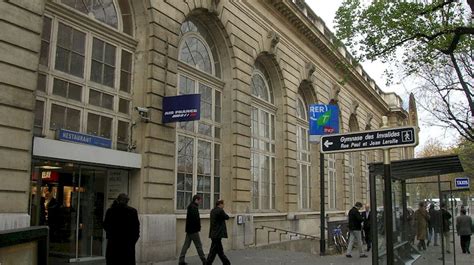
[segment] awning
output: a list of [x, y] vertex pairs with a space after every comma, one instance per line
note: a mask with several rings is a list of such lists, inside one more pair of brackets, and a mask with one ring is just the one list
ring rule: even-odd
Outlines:
[[[462, 165], [459, 159], [458, 155], [448, 155], [446, 156], [437, 156], [394, 161], [391, 162], [391, 175], [393, 179], [404, 180], [416, 178], [441, 175], [453, 173], [464, 172]], [[369, 166], [371, 176], [384, 175], [384, 166], [382, 162], [370, 163]]]

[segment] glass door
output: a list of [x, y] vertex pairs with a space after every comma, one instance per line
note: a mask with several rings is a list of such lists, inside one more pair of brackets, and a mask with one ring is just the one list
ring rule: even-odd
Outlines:
[[47, 225], [50, 229], [50, 259], [53, 264], [63, 264], [71, 262], [89, 261], [93, 260], [104, 259], [105, 253], [105, 234], [103, 228], [103, 221], [105, 210], [118, 193], [128, 191], [128, 170], [112, 169], [67, 163], [55, 162], [40, 160], [34, 160], [33, 165], [31, 184], [31, 197], [30, 202], [31, 225]]

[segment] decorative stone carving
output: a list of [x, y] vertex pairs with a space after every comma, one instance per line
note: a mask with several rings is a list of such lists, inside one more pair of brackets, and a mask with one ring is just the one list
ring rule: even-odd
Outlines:
[[280, 36], [274, 31], [270, 31], [267, 36], [270, 40], [270, 46], [268, 50], [269, 53], [271, 54], [275, 54], [277, 47], [276, 47], [280, 40]]
[[367, 115], [366, 126], [366, 130], [370, 130], [371, 128], [371, 123], [373, 118], [373, 114], [372, 113], [368, 113]]
[[338, 101], [338, 97], [341, 89], [339, 85], [335, 84], [333, 84], [330, 94], [330, 102], [333, 103], [337, 103]]
[[209, 10], [212, 13], [218, 14], [218, 6], [220, 2], [220, 0], [211, 0], [211, 4]]
[[359, 103], [357, 101], [353, 101], [351, 105], [351, 114], [356, 115], [357, 115], [357, 110], [359, 106]]
[[316, 68], [315, 64], [311, 62], [307, 62], [305, 66], [305, 72], [304, 79], [310, 82], [312, 81], [312, 76], [316, 69]]

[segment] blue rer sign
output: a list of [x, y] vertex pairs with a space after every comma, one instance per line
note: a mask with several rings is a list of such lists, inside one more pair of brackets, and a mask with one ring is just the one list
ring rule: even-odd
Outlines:
[[466, 177], [464, 178], [456, 178], [455, 181], [455, 187], [458, 188], [469, 188], [470, 186], [470, 179]]
[[85, 144], [90, 145], [107, 148], [111, 148], [112, 147], [112, 143], [111, 139], [85, 134], [73, 131], [62, 129], [60, 129], [58, 135], [58, 140], [71, 142]]
[[200, 104], [201, 94], [188, 94], [187, 95], [183, 95], [167, 97], [163, 97], [163, 114], [162, 121], [163, 123], [178, 122], [198, 120], [200, 119]]
[[339, 109], [337, 105], [311, 104], [309, 107], [309, 118], [310, 136], [310, 140], [313, 139], [312, 141], [317, 141], [314, 136], [318, 136], [331, 134], [335, 134], [339, 133]]

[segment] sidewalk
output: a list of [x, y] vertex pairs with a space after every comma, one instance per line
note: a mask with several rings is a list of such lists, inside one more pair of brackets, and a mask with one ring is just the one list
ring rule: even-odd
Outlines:
[[[245, 250], [226, 251], [226, 256], [229, 258], [233, 265], [278, 265], [287, 265], [291, 264], [298, 265], [312, 265], [316, 264], [335, 265], [343, 264], [346, 265], [364, 265], [371, 264], [370, 254], [368, 258], [360, 258], [356, 255], [352, 258], [346, 258], [345, 255], [329, 256], [323, 256], [323, 257], [306, 253], [294, 252], [279, 250], [243, 249]], [[200, 265], [202, 264], [197, 256], [187, 257], [185, 261], [191, 265]], [[155, 263], [152, 265], [174, 265], [178, 264], [178, 260], [170, 261]], [[217, 256], [213, 264], [222, 264]]]
[[[346, 258], [345, 255], [321, 256], [304, 253], [272, 249], [268, 250], [256, 249], [249, 249], [227, 251], [226, 254], [232, 263], [234, 265], [288, 265], [292, 264], [297, 265], [312, 265], [316, 264], [333, 265], [365, 265], [372, 264], [371, 259], [371, 253], [367, 253], [368, 258], [360, 258], [356, 255], [357, 251], [353, 250], [353, 258]], [[438, 259], [441, 257], [441, 247], [429, 246], [427, 250], [421, 252], [422, 255], [413, 265], [441, 265], [442, 261]], [[453, 254], [446, 254], [445, 259], [447, 265], [474, 265], [474, 254], [463, 254], [460, 247], [459, 237], [455, 237], [456, 249], [456, 263], [453, 262]], [[186, 257], [186, 262], [190, 265], [200, 265], [202, 264], [197, 256]], [[174, 265], [179, 264], [177, 260], [162, 262], [152, 264], [154, 265]], [[214, 264], [222, 264], [217, 256]], [[473, 252], [473, 246], [470, 251]]]

